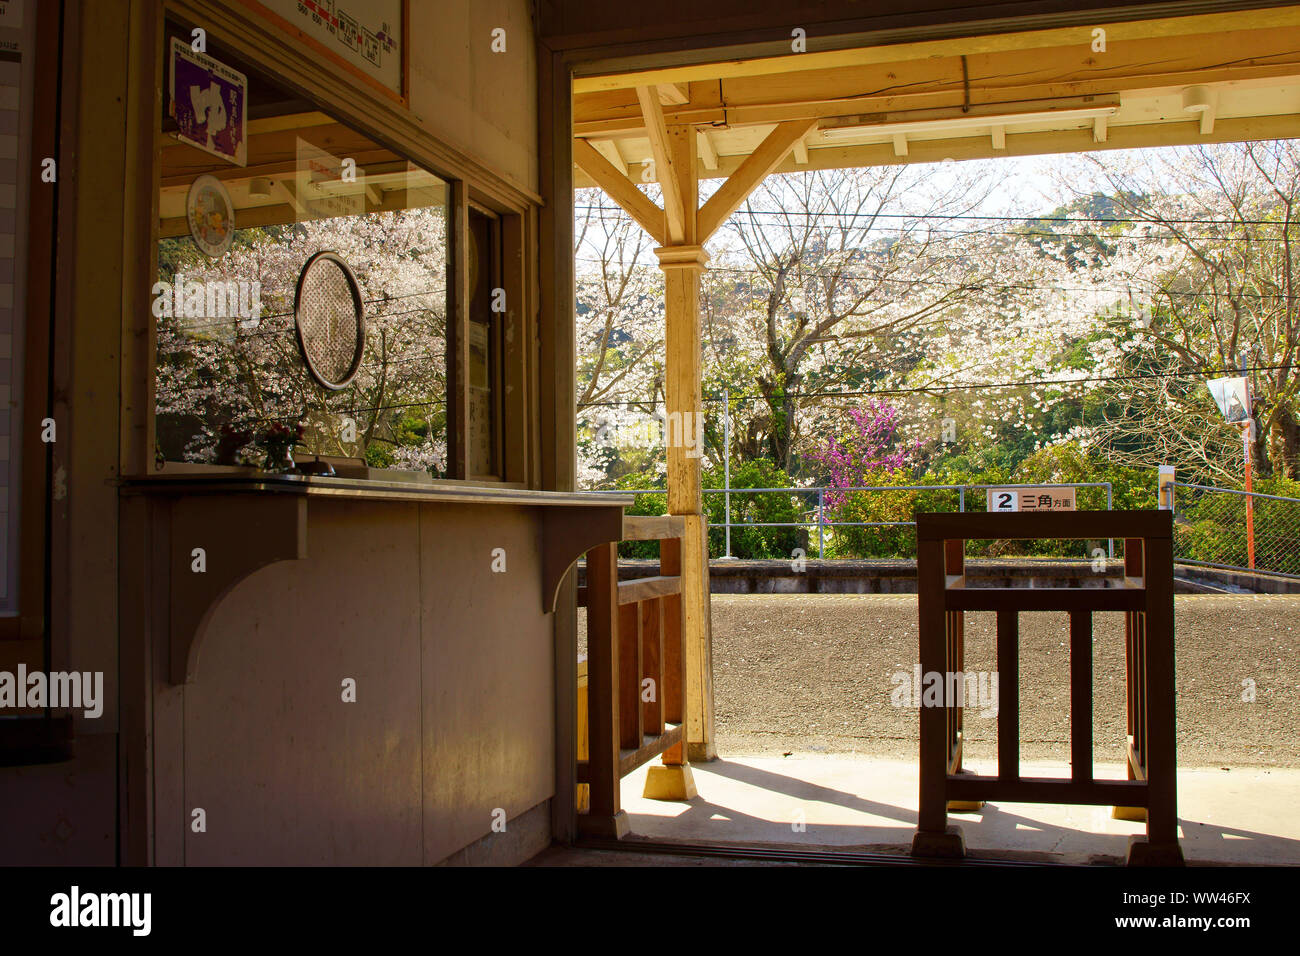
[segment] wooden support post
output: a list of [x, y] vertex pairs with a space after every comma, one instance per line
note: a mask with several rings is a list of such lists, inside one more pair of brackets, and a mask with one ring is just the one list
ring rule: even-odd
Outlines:
[[1143, 631], [1145, 738], [1143, 748], [1148, 791], [1147, 818], [1147, 841], [1130, 844], [1128, 862], [1133, 865], [1182, 865], [1185, 859], [1178, 841], [1176, 757], [1174, 606], [1171, 569], [1173, 565], [1171, 537], [1150, 537], [1145, 539], [1143, 553], [1147, 601]]
[[[664, 637], [663, 698], [665, 723], [682, 724], [685, 719], [685, 654], [682, 599], [679, 593], [663, 598], [663, 629]], [[681, 538], [661, 540], [661, 575], [681, 576]], [[667, 765], [686, 763], [684, 744], [677, 744], [665, 751], [662, 762]]]
[[997, 745], [998, 779], [1004, 782], [1016, 781], [1020, 777], [1019, 762], [1020, 749], [1019, 730], [1019, 658], [1018, 612], [1014, 609], [996, 611], [996, 660], [999, 676], [999, 697]]
[[638, 750], [642, 743], [642, 720], [640, 700], [640, 677], [642, 668], [641, 645], [642, 636], [640, 606], [635, 603], [620, 606], [618, 639], [619, 649], [619, 676], [618, 705], [620, 746], [625, 749]]
[[1072, 780], [1091, 783], [1094, 775], [1093, 766], [1092, 702], [1093, 698], [1092, 674], [1093, 670], [1092, 629], [1092, 612], [1084, 610], [1070, 612], [1070, 710], [1071, 716], [1070, 725]]
[[[920, 777], [918, 826], [910, 852], [917, 856], [960, 857], [966, 852], [959, 827], [947, 827], [946, 783], [948, 771], [947, 708], [920, 706]], [[943, 599], [945, 563], [945, 542], [934, 540], [918, 540], [918, 597], [920, 644], [920, 665], [923, 674], [944, 672], [947, 668], [947, 632]]]
[[[657, 639], [647, 639], [646, 670], [659, 676], [657, 713], [652, 712], [653, 704], [647, 704], [646, 726], [649, 733], [663, 733], [665, 723], [682, 724], [685, 699], [684, 648], [682, 622], [682, 604], [680, 595], [672, 594], [655, 601]], [[685, 743], [677, 743], [663, 752], [661, 765], [649, 767], [643, 793], [644, 798], [664, 800], [688, 800], [697, 795], [691, 768], [685, 757]], [[660, 571], [663, 576], [681, 575], [681, 538], [660, 540]], [[656, 666], [652, 667], [650, 658], [657, 655]]]
[[663, 707], [663, 656], [662, 597], [640, 602], [641, 618], [641, 700], [643, 731], [648, 736], [661, 736], [664, 730]]
[[629, 832], [629, 824], [620, 802], [620, 755], [618, 722], [619, 642], [619, 607], [617, 603], [617, 543], [607, 543], [593, 548], [587, 555], [588, 609], [588, 710], [590, 811], [578, 819], [580, 831], [591, 835], [620, 838]]
[[667, 304], [666, 404], [667, 409], [668, 511], [685, 519], [681, 545], [681, 599], [686, 645], [686, 753], [692, 762], [716, 758], [712, 712], [712, 641], [708, 603], [708, 544], [699, 467], [702, 450], [697, 439], [702, 430], [701, 376], [699, 372], [699, 276], [705, 263], [705, 253], [700, 246], [669, 246], [656, 250], [664, 276]]
[[[1139, 775], [1135, 766], [1141, 749], [1142, 729], [1140, 661], [1143, 644], [1141, 636], [1145, 616], [1140, 611], [1125, 612], [1126, 713], [1128, 741], [1125, 760], [1126, 780], [1138, 780]], [[1142, 578], [1144, 574], [1143, 539], [1124, 539], [1124, 571], [1126, 578]], [[1146, 807], [1124, 806], [1113, 806], [1112, 818], [1144, 823], [1147, 817]]]
[[685, 646], [685, 673], [687, 758], [692, 762], [717, 758], [713, 726], [713, 695], [707, 523], [703, 515], [701, 482], [702, 432], [700, 278], [708, 258], [697, 240], [698, 183], [696, 176], [696, 136], [692, 126], [667, 127], [665, 145], [669, 154], [681, 206], [685, 212], [682, 228], [683, 243], [655, 249], [665, 278], [666, 355], [665, 359], [666, 451], [668, 474], [668, 512], [684, 518], [681, 560], [681, 580]]

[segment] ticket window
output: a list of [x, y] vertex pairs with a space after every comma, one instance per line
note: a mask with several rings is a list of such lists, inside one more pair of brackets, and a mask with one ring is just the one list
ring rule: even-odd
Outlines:
[[[169, 24], [162, 54], [176, 60], [161, 108], [157, 277], [154, 289], [156, 470], [171, 472], [214, 468], [267, 469], [276, 431], [298, 436], [292, 450], [293, 461], [329, 460], [339, 477], [390, 480], [415, 477], [446, 478], [454, 474], [447, 411], [450, 298], [450, 182], [408, 160], [403, 154], [333, 117], [326, 104], [299, 97], [261, 65], [239, 58], [211, 36], [205, 58], [247, 80], [246, 152], [242, 167], [176, 134], [205, 86], [182, 81], [174, 40], [188, 36], [187, 27]], [[355, 284], [356, 295], [339, 282], [325, 325], [298, 310], [305, 268], [320, 254], [334, 257]], [[194, 219], [227, 226], [208, 249], [199, 243]]]

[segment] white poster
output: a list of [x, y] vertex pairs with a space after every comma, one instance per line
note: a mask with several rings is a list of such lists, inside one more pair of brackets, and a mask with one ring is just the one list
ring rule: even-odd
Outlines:
[[402, 32], [403, 0], [257, 0], [261, 5], [292, 29], [298, 30], [321, 46], [399, 95], [403, 95]]

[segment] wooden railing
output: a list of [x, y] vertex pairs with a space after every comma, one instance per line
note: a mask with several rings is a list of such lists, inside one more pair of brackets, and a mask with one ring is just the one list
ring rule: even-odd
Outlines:
[[[945, 696], [940, 706], [920, 707], [920, 796], [918, 828], [912, 851], [917, 856], [962, 856], [965, 851], [959, 828], [946, 826], [948, 809], [969, 809], [985, 801], [1112, 805], [1119, 817], [1147, 820], [1147, 839], [1130, 844], [1128, 860], [1131, 864], [1177, 865], [1184, 860], [1177, 839], [1175, 723], [1172, 516], [1170, 511], [986, 514], [917, 514], [920, 663], [923, 674], [943, 674], [944, 685], [963, 670], [964, 612], [995, 611], [998, 688], [996, 777], [962, 772], [962, 709]], [[1071, 775], [1068, 779], [1021, 776], [1018, 614], [1023, 611], [1069, 612]], [[1118, 587], [1080, 588], [967, 588], [964, 574], [963, 542], [970, 539], [1097, 538], [1125, 538], [1124, 576]], [[1128, 717], [1127, 780], [1095, 780], [1093, 761], [1092, 612], [1119, 611], [1125, 613]]]
[[695, 794], [684, 746], [685, 667], [680, 579], [683, 520], [679, 517], [628, 517], [624, 519], [623, 540], [660, 540], [660, 575], [619, 582], [616, 543], [603, 544], [586, 552], [586, 586], [578, 589], [578, 605], [587, 607], [587, 643], [585, 709], [579, 700], [579, 734], [585, 727], [587, 739], [577, 741], [579, 794], [579, 830], [590, 835], [621, 837], [629, 831], [620, 800], [620, 778], [662, 754], [662, 766], [651, 767], [644, 795], [660, 799], [687, 799]]

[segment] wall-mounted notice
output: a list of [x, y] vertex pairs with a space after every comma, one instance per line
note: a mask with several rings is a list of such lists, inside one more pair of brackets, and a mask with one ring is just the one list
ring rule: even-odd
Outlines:
[[258, 8], [285, 27], [311, 42], [317, 47], [400, 97], [405, 97], [405, 13], [408, 0], [244, 0], [250, 6]]
[[225, 159], [241, 167], [247, 164], [246, 120], [248, 96], [247, 79], [243, 74], [202, 53], [198, 53], [180, 39], [172, 38], [169, 83], [172, 116], [177, 122], [177, 137], [207, 152]]
[[24, 0], [0, 0], [0, 28], [18, 28], [22, 26]]
[[1055, 486], [1029, 487], [991, 488], [987, 490], [987, 511], [992, 512], [1055, 512], [1076, 510], [1076, 489], [1072, 487]]

